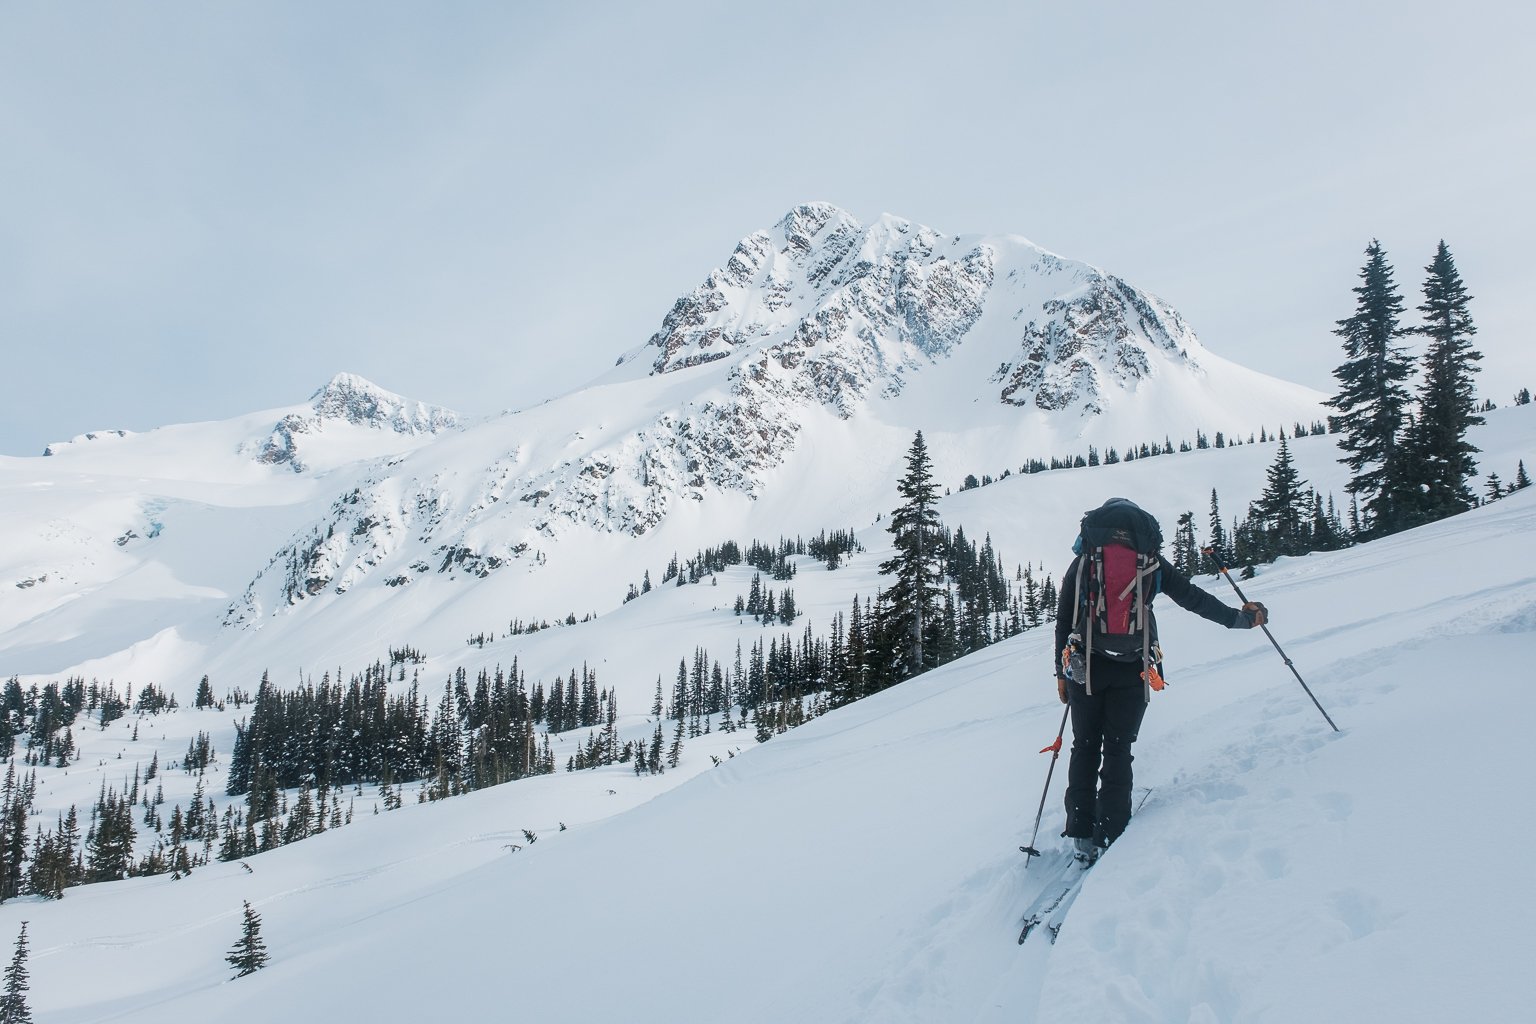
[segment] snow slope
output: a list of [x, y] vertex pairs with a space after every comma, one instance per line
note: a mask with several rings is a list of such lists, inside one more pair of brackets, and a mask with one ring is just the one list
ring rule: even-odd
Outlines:
[[[1455, 519], [1348, 551], [1283, 561], [1242, 586], [1273, 610], [1275, 635], [1344, 731], [1333, 735], [1260, 632], [1225, 631], [1169, 607], [1160, 618], [1171, 684], [1151, 706], [1137, 751], [1138, 783], [1154, 789], [1132, 827], [1090, 876], [1057, 945], [1016, 945], [1017, 919], [1035, 884], [1015, 848], [1027, 838], [1060, 712], [1050, 681], [1047, 630], [1028, 633], [755, 746], [744, 732], [690, 740], [681, 771], [639, 780], [622, 767], [544, 777], [373, 817], [362, 797], [354, 824], [234, 865], [71, 890], [58, 904], [21, 900], [0, 905], [0, 935], [30, 921], [33, 1007], [37, 1021], [445, 1020], [472, 1016], [560, 1021], [1219, 1021], [1521, 1019], [1535, 996], [1525, 971], [1536, 893], [1521, 881], [1534, 827], [1517, 791], [1533, 707], [1529, 666], [1536, 653], [1536, 562], [1519, 555], [1536, 529], [1536, 492], [1528, 490]], [[1230, 474], [1263, 469], [1272, 444], [1009, 480], [948, 499], [944, 519], [976, 533], [972, 517], [1022, 521], [1001, 549], [1039, 530], [1053, 562], [1064, 562], [1062, 519], [1089, 492], [1139, 494], [1152, 470], [1183, 494], [1148, 500], [1164, 519], [1174, 498], [1199, 510], [1207, 485], [1238, 490]], [[702, 603], [736, 592], [725, 582], [656, 591], [612, 615], [541, 641], [608, 634], [616, 655], [646, 666], [684, 654], [700, 635], [761, 634]], [[873, 582], [874, 546], [847, 569], [796, 578], [814, 618]], [[90, 792], [136, 757], [120, 725], [89, 743], [66, 784]], [[273, 965], [236, 981], [221, 958], [238, 936], [242, 899], [260, 912]], [[1528, 409], [1499, 411], [1477, 439], [1495, 468], [1536, 439]], [[207, 713], [184, 711], [145, 722], [187, 736]], [[1050, 844], [1061, 827], [1059, 771], [1040, 835]], [[1231, 601], [1225, 582], [1202, 583]]]
[[143, 681], [169, 674], [172, 666], [196, 660], [219, 633], [219, 622], [231, 598], [301, 522], [316, 518], [374, 462], [421, 447], [457, 425], [454, 413], [401, 398], [350, 374], [338, 374], [303, 404], [207, 423], [177, 425], [137, 434], [105, 430], [50, 446], [45, 458], [0, 458], [0, 529], [11, 541], [0, 554], [0, 662], [4, 672], [57, 672], [75, 665], [88, 675], [102, 657], [102, 679], [128, 673]]

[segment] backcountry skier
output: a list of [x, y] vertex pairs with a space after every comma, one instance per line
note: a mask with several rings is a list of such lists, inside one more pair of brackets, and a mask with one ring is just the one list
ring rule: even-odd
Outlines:
[[1162, 532], [1155, 518], [1127, 498], [1112, 498], [1083, 517], [1072, 563], [1061, 581], [1056, 624], [1056, 683], [1061, 702], [1070, 704], [1073, 738], [1065, 797], [1066, 835], [1073, 839], [1078, 858], [1091, 863], [1128, 825], [1132, 807], [1132, 749], [1153, 689], [1161, 689], [1161, 654], [1150, 604], [1158, 593], [1165, 593], [1182, 607], [1227, 628], [1250, 628], [1267, 623], [1267, 609], [1256, 601], [1234, 609], [1198, 587], [1161, 555]]

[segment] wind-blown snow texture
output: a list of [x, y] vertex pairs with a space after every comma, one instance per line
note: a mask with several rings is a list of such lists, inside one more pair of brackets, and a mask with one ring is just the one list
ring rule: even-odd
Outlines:
[[[1021, 860], [1060, 713], [1050, 676], [1049, 629], [1030, 632], [757, 745], [745, 731], [688, 739], [680, 769], [639, 779], [625, 766], [539, 778], [374, 815], [375, 790], [357, 796], [355, 823], [237, 864], [68, 890], [60, 903], [21, 899], [0, 906], [0, 939], [30, 921], [33, 1014], [41, 1024], [94, 1021], [512, 1018], [553, 1021], [1219, 1021], [1521, 1019], [1529, 1010], [1527, 925], [1536, 906], [1522, 859], [1536, 828], [1518, 812], [1536, 635], [1536, 568], [1521, 553], [1536, 528], [1536, 497], [1530, 489], [1458, 518], [1345, 552], [1282, 561], [1243, 586], [1272, 609], [1276, 635], [1345, 732], [1334, 736], [1260, 633], [1224, 631], [1169, 606], [1159, 618], [1171, 685], [1153, 701], [1137, 750], [1138, 784], [1156, 787], [1130, 830], [1092, 873], [1057, 945], [1013, 941], [1035, 883]], [[624, 737], [651, 736], [651, 691], [700, 645], [726, 663], [736, 647], [781, 634], [730, 614], [751, 568], [622, 603], [624, 586], [705, 545], [853, 526], [867, 548], [834, 573], [802, 559], [795, 598], [815, 632], [876, 588], [902, 454], [921, 426], [944, 482], [1103, 445], [1282, 427], [1317, 414], [1316, 395], [1250, 374], [1205, 352], [1155, 299], [1140, 313], [1116, 281], [1012, 239], [948, 239], [889, 218], [865, 230], [829, 207], [795, 211], [732, 276], [716, 271], [711, 312], [680, 315], [589, 390], [462, 429], [406, 412], [407, 431], [340, 416], [301, 437], [302, 471], [256, 458], [277, 425], [313, 404], [127, 436], [97, 431], [38, 459], [0, 459], [0, 528], [21, 542], [1, 553], [0, 669], [58, 681], [68, 672], [168, 688], [185, 708], [75, 732], [84, 757], [68, 769], [39, 768], [39, 823], [124, 781], [155, 755], [167, 767], [205, 730], [220, 753], [208, 785], [218, 804], [237, 713], [189, 710], [204, 671], [218, 691], [360, 667], [407, 643], [427, 654], [422, 688], [518, 658], [531, 683], [587, 662], [616, 694]], [[1079, 514], [1112, 494], [1133, 496], [1169, 526], [1186, 509], [1203, 525], [1213, 487], [1229, 520], [1261, 492], [1275, 445], [1250, 444], [1011, 478], [943, 499], [944, 522], [991, 541], [1006, 561], [1061, 573]], [[738, 464], [744, 484], [682, 482], [675, 444], [709, 401], [723, 409], [756, 393], [761, 426], [794, 419], [763, 464]], [[1013, 404], [1030, 340], [1066, 331], [1089, 353], [1100, 412]], [[1496, 410], [1474, 436], [1484, 468], [1506, 478], [1536, 447], [1530, 407]], [[1080, 298], [1133, 322], [1148, 374], [1115, 376]], [[272, 966], [236, 981], [222, 957], [239, 935], [242, 900], [261, 913]], [[1296, 469], [1324, 493], [1344, 494], [1334, 437], [1294, 438]], [[467, 646], [465, 637], [521, 619], [593, 610], [595, 621]], [[789, 368], [782, 347], [834, 305], [856, 326], [821, 337]], [[816, 362], [871, 371], [826, 402], [798, 371]], [[862, 283], [884, 274], [908, 297], [861, 305]], [[191, 796], [194, 777], [164, 769], [167, 807]], [[1059, 769], [1040, 835], [1053, 843], [1061, 826]], [[864, 324], [878, 324], [870, 363], [849, 362]], [[575, 732], [552, 738], [560, 765], [586, 738]], [[769, 282], [784, 280], [794, 305], [769, 309]], [[752, 365], [783, 386], [753, 392]], [[642, 531], [629, 506], [657, 514]], [[966, 297], [982, 310], [964, 331]], [[1222, 580], [1200, 584], [1233, 602]]]

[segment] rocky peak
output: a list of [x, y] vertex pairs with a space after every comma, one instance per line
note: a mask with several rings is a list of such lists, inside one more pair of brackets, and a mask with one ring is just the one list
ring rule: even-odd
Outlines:
[[[739, 354], [756, 358], [765, 353], [787, 370], [843, 377], [863, 395], [878, 377], [885, 386], [897, 386], [894, 373], [947, 352], [977, 320], [992, 281], [994, 254], [985, 244], [945, 243], [935, 232], [886, 216], [869, 229], [830, 203], [812, 203], [795, 207], [769, 231], [758, 231], [741, 240], [725, 265], [713, 271], [697, 289], [677, 301], [648, 345], [656, 349], [651, 372], [668, 373]], [[832, 400], [846, 413], [846, 401]]]
[[307, 409], [284, 416], [261, 444], [256, 456], [259, 461], [270, 464], [289, 464], [297, 473], [306, 468], [300, 454], [302, 438], [318, 436], [330, 425], [344, 423], [388, 432], [406, 437], [432, 435], [460, 426], [459, 415], [451, 410], [407, 399], [354, 374], [340, 372], [312, 395]]

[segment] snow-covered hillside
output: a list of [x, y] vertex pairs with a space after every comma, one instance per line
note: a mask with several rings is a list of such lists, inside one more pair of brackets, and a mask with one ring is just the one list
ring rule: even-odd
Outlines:
[[[225, 421], [174, 426], [137, 434], [102, 430], [50, 447], [45, 458], [0, 458], [0, 528], [10, 540], [0, 555], [0, 673], [58, 672], [108, 657], [102, 679], [134, 670], [145, 651], [189, 649], [216, 641], [220, 618], [251, 577], [291, 536], [296, 524], [317, 517], [375, 460], [400, 456], [453, 428], [455, 414], [401, 398], [351, 375], [339, 374], [300, 406], [263, 411]], [[138, 677], [169, 684], [170, 666], [165, 664]]]
[[[1535, 698], [1527, 682], [1536, 647], [1536, 566], [1518, 553], [1536, 529], [1536, 491], [1527, 490], [1457, 518], [1343, 552], [1282, 561], [1243, 586], [1272, 610], [1274, 634], [1344, 731], [1332, 734], [1261, 633], [1222, 630], [1170, 607], [1161, 618], [1171, 686], [1153, 700], [1137, 750], [1137, 783], [1152, 790], [1131, 828], [1089, 877], [1057, 943], [1015, 944], [1019, 913], [1037, 885], [1015, 848], [1027, 838], [1060, 712], [1051, 684], [1048, 630], [1032, 631], [761, 743], [720, 731], [690, 742], [680, 770], [639, 779], [622, 766], [544, 777], [373, 816], [368, 793], [353, 824], [237, 864], [69, 890], [62, 902], [12, 901], [0, 907], [0, 935], [29, 920], [33, 1009], [39, 1023], [99, 1021], [490, 1018], [665, 1021], [1414, 1021], [1522, 1019], [1532, 997], [1523, 973], [1533, 892], [1521, 881], [1532, 824], [1509, 808]], [[1058, 566], [1087, 495], [1143, 494], [1162, 517], [1262, 470], [1274, 446], [1256, 445], [1001, 481], [947, 500], [944, 518], [971, 531], [983, 519], [1006, 555], [1029, 538]], [[762, 633], [724, 610], [743, 577], [726, 573], [719, 584], [661, 588], [592, 623], [474, 653], [487, 660], [519, 650], [537, 662], [536, 642], [609, 644], [625, 661], [600, 668], [611, 679], [687, 653], [676, 646]], [[87, 758], [69, 770], [44, 773], [49, 793], [91, 794], [156, 749], [173, 751], [215, 714], [185, 710], [96, 733], [81, 732]], [[806, 564], [796, 582], [814, 618], [874, 584], [879, 526], [862, 532], [870, 550], [834, 573]], [[1476, 439], [1495, 466], [1531, 449], [1536, 433], [1529, 408], [1497, 411]], [[261, 915], [272, 966], [236, 981], [224, 961], [247, 899]], [[1295, 444], [1307, 475], [1336, 454], [1329, 438]], [[1041, 836], [1050, 845], [1061, 825], [1059, 769]], [[625, 727], [647, 728], [638, 700]], [[1232, 601], [1223, 580], [1202, 583]]]

